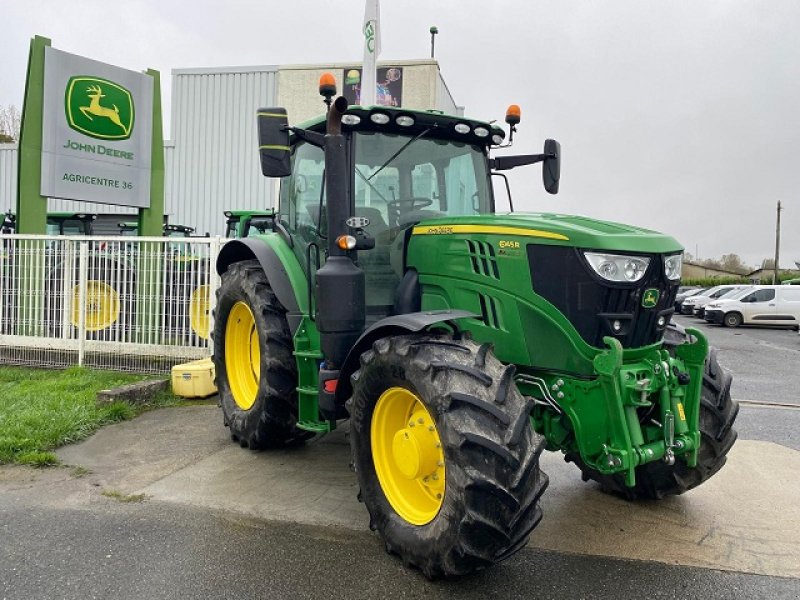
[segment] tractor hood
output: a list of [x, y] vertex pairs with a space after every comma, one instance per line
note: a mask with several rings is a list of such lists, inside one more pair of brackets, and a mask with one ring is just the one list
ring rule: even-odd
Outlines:
[[677, 253], [683, 250], [682, 246], [672, 237], [648, 229], [617, 223], [597, 220], [585, 217], [550, 213], [511, 213], [504, 214], [445, 217], [423, 220], [413, 228], [413, 234], [467, 234], [474, 233], [529, 237], [537, 243], [562, 245], [594, 250], [617, 252], [652, 253]]

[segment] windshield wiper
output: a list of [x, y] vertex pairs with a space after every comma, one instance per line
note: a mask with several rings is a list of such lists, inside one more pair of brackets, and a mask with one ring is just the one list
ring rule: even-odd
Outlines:
[[360, 170], [356, 165], [355, 170], [356, 174], [359, 175], [364, 182], [380, 197], [380, 199], [387, 203], [389, 202], [380, 192], [369, 180]]
[[427, 128], [404, 144], [400, 149], [396, 152], [373, 173], [369, 176], [368, 180], [372, 179], [386, 167], [413, 143], [424, 136], [429, 132], [431, 128]]

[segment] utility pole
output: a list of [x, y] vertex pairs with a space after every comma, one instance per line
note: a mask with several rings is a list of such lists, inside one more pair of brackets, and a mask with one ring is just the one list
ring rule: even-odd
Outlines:
[[773, 284], [778, 284], [779, 264], [779, 258], [780, 236], [780, 214], [782, 209], [780, 200], [777, 204], [776, 237], [776, 243], [775, 252], [774, 267]]
[[431, 35], [431, 56], [432, 60], [434, 58], [435, 42], [435, 37], [439, 32], [437, 27], [435, 26], [431, 26], [429, 30], [429, 31]]

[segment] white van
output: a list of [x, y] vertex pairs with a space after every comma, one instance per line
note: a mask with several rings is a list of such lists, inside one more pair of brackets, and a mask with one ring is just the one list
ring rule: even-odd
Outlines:
[[784, 325], [796, 328], [800, 323], [800, 286], [764, 285], [755, 286], [746, 293], [734, 299], [721, 299], [710, 302], [705, 307], [705, 320], [730, 327], [736, 327], [742, 324]]
[[684, 301], [681, 310], [681, 314], [688, 314], [703, 318], [705, 305], [716, 299], [721, 299], [726, 296], [731, 297], [734, 293], [749, 287], [751, 285], [722, 285], [711, 288], [704, 292], [687, 298]]

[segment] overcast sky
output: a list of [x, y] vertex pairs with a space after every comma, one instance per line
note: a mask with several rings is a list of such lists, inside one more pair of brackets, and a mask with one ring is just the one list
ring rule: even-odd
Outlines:
[[[649, 227], [675, 236], [689, 251], [708, 258], [736, 252], [751, 266], [774, 254], [776, 201], [783, 201], [781, 265], [800, 261], [800, 169], [794, 164], [800, 157], [800, 3], [795, 0], [659, 1], [631, 0], [588, 2], [453, 0], [382, 0], [382, 61], [429, 57], [429, 25], [439, 26], [435, 54], [452, 95], [470, 117], [501, 120], [509, 102], [522, 105], [522, 119], [514, 152], [539, 152], [545, 136], [560, 140], [563, 151], [561, 192], [553, 197], [543, 191], [539, 166], [514, 170], [511, 176], [516, 209], [582, 214]], [[355, 61], [361, 60], [364, 1], [286, 0], [280, 2], [144, 0], [2, 0], [0, 48], [0, 105], [22, 104], [29, 40], [35, 34], [51, 37], [54, 47], [132, 69], [154, 68], [161, 71], [165, 113], [169, 110], [171, 68]]]

